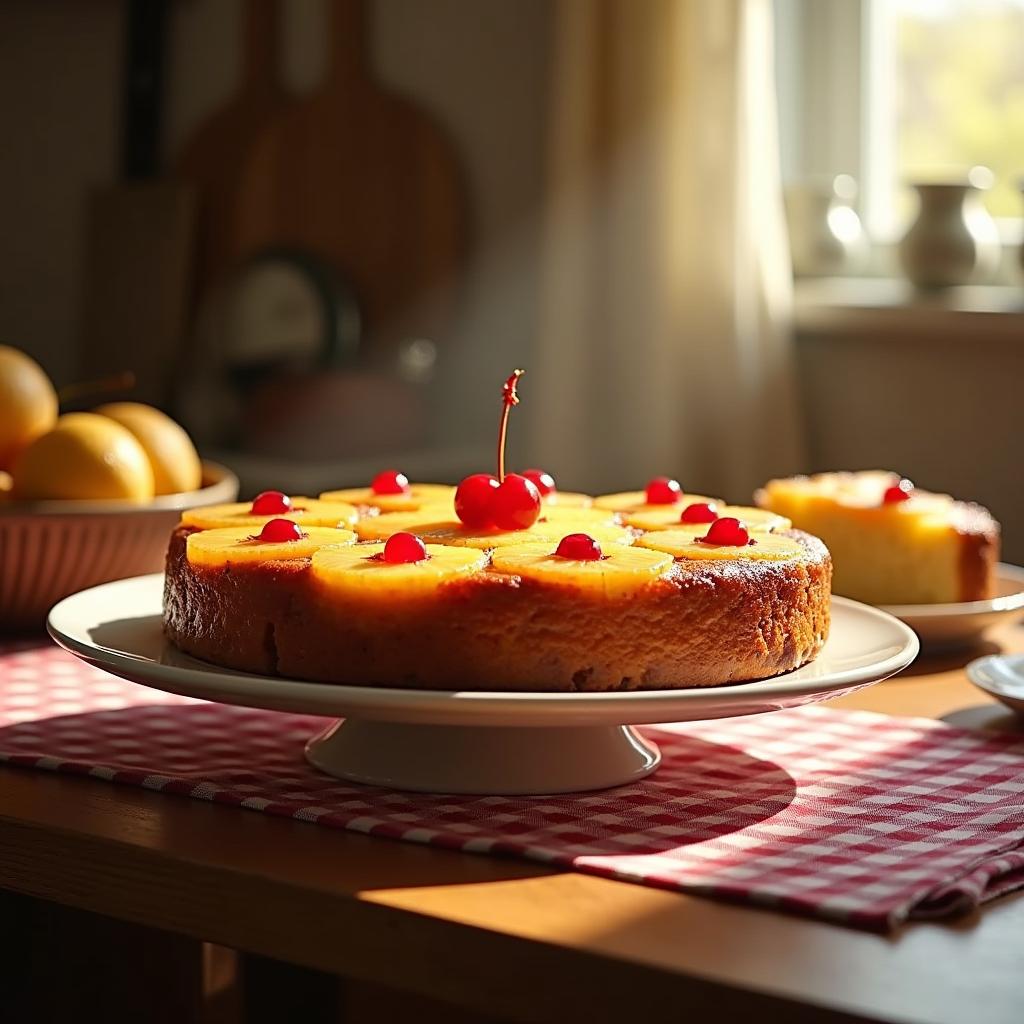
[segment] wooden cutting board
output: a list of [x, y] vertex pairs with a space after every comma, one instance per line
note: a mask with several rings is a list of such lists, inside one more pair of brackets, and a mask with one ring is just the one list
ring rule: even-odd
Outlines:
[[304, 249], [324, 259], [354, 286], [364, 316], [366, 345], [374, 362], [391, 360], [396, 342], [413, 335], [442, 341], [450, 328], [457, 279], [466, 248], [465, 192], [456, 151], [440, 126], [411, 101], [388, 91], [373, 79], [367, 61], [368, 16], [364, 0], [335, 0], [330, 6], [330, 65], [323, 86], [311, 96], [263, 104], [256, 116], [253, 85], [247, 86], [228, 124], [241, 136], [244, 117], [250, 139], [231, 148], [220, 140], [205, 143], [208, 156], [215, 145], [234, 150], [235, 160], [221, 159], [223, 173], [204, 212], [206, 287], [262, 249], [283, 245]]
[[233, 227], [234, 194], [237, 188], [239, 164], [259, 138], [261, 131], [288, 100], [279, 71], [279, 44], [282, 22], [279, 0], [246, 0], [242, 14], [241, 79], [238, 91], [225, 105], [201, 123], [184, 146], [175, 163], [176, 177], [191, 185], [197, 198], [195, 282], [200, 292], [235, 268], [238, 252], [233, 240], [238, 233]]

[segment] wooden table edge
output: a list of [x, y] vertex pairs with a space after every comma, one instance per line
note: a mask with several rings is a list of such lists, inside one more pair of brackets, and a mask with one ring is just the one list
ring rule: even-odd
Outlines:
[[[408, 909], [356, 892], [332, 893], [238, 870], [234, 865], [184, 860], [156, 850], [64, 828], [28, 823], [0, 813], [0, 889], [64, 905], [451, 1003], [473, 1011], [504, 1015], [516, 1020], [562, 1022], [584, 1016], [593, 1021], [621, 1021], [624, 1014], [664, 1012], [666, 1005], [686, 1006], [688, 1012], [715, 1013], [726, 1020], [756, 1012], [765, 1020], [849, 1022], [873, 1021], [879, 1018], [595, 951], [499, 931]], [[563, 873], [534, 864], [526, 877], [546, 878]], [[337, 839], [375, 844], [389, 841], [337, 833]], [[591, 877], [587, 880], [601, 887], [632, 887], [627, 883]], [[422, 850], [451, 859], [474, 855]], [[92, 788], [103, 783], [77, 778], [74, 783]], [[231, 815], [231, 808], [211, 807], [219, 815]], [[0, 777], [19, 771], [3, 767]]]

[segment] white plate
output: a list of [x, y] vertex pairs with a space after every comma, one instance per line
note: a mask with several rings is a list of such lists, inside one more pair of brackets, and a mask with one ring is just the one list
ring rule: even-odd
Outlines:
[[996, 597], [990, 600], [942, 604], [903, 605], [881, 606], [883, 610], [903, 621], [917, 633], [926, 651], [962, 649], [978, 644], [987, 630], [1008, 618], [1024, 614], [1024, 568], [999, 562], [996, 568]]
[[439, 792], [544, 793], [603, 788], [641, 777], [657, 767], [658, 750], [627, 727], [638, 724], [709, 719], [762, 713], [839, 696], [885, 678], [911, 664], [918, 651], [918, 640], [909, 628], [878, 609], [834, 597], [831, 634], [820, 656], [810, 665], [770, 680], [713, 688], [603, 693], [444, 692], [334, 685], [262, 676], [219, 668], [182, 654], [164, 640], [161, 625], [162, 575], [152, 575], [101, 585], [66, 599], [54, 607], [49, 616], [49, 632], [65, 649], [106, 671], [158, 689], [219, 702], [347, 719], [306, 748], [310, 761], [327, 772], [350, 780]]
[[966, 671], [969, 679], [980, 688], [1017, 712], [1024, 713], [1024, 653], [1013, 655], [993, 655], [977, 659], [968, 664]]

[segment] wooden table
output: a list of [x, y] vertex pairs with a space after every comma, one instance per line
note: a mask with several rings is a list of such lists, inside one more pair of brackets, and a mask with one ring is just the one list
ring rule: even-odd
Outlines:
[[[953, 923], [913, 924], [891, 938], [531, 864], [450, 852], [356, 835], [90, 780], [8, 768], [0, 771], [0, 888], [44, 901], [143, 926], [164, 943], [160, 963], [175, 961], [175, 937], [199, 940], [352, 979], [358, 985], [380, 986], [451, 1005], [442, 1014], [415, 1009], [416, 1021], [501, 1019], [529, 1021], [622, 1021], [657, 1012], [662, 1020], [898, 1021], [919, 1024], [990, 1024], [1024, 1021], [1024, 895], [1010, 896]], [[838, 706], [935, 717], [972, 728], [1021, 729], [1012, 715], [966, 682], [963, 657], [922, 660], [897, 678], [833, 703]], [[995, 632], [985, 650], [1024, 650], [1024, 625]], [[400, 1014], [381, 1010], [380, 989], [369, 988], [367, 1018], [388, 1021]], [[208, 954], [197, 969], [208, 992], [216, 984]]]

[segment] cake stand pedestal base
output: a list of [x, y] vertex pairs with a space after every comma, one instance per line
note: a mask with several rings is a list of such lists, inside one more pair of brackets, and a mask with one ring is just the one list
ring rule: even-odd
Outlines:
[[652, 772], [661, 761], [660, 751], [628, 725], [572, 727], [454, 726], [347, 719], [338, 722], [306, 745], [306, 760], [323, 772], [348, 781], [410, 791], [472, 794], [539, 795], [604, 789], [637, 781]]

